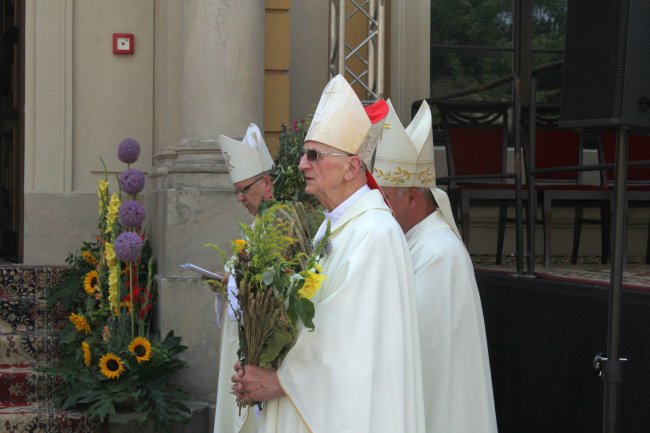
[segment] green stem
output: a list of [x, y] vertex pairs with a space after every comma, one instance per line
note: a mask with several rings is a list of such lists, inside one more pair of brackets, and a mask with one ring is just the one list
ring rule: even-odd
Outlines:
[[129, 268], [130, 288], [130, 305], [131, 327], [131, 340], [135, 339], [135, 305], [133, 293], [133, 269], [132, 264], [130, 261], [128, 264]]

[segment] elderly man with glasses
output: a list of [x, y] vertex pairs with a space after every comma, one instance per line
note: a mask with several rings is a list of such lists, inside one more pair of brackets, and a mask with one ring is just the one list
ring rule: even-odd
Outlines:
[[425, 432], [414, 276], [404, 236], [367, 168], [389, 107], [383, 100], [364, 109], [350, 85], [339, 74], [326, 86], [307, 134], [299, 167], [306, 179], [305, 191], [315, 196], [326, 210], [326, 219], [315, 238], [321, 237], [329, 223], [331, 232], [329, 253], [321, 260], [325, 277], [322, 287], [312, 299], [315, 305], [315, 331], [301, 330], [294, 345], [289, 351], [277, 370], [236, 364], [232, 391], [243, 400], [264, 402], [260, 431], [266, 433], [355, 432], [392, 433], [399, 432], [420, 433]]
[[[250, 124], [243, 139], [239, 141], [223, 135], [220, 138], [220, 144], [238, 201], [243, 204], [251, 215], [256, 215], [262, 201], [274, 199], [273, 183], [268, 171], [273, 167], [273, 161], [259, 129], [255, 124]], [[219, 377], [214, 428], [214, 433], [238, 433], [257, 432], [258, 419], [247, 410], [238, 411], [235, 397], [230, 392], [230, 367], [237, 359], [236, 355], [239, 345], [236, 319], [230, 305], [236, 305], [238, 291], [234, 278], [226, 274], [221, 282], [227, 285], [229, 302], [227, 306], [222, 296], [218, 294], [215, 306], [217, 317], [217, 324], [221, 326], [223, 309], [227, 308], [228, 313], [223, 326], [221, 345]]]

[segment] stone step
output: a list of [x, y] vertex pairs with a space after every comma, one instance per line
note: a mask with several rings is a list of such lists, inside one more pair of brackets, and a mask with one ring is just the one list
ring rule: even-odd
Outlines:
[[81, 412], [71, 411], [64, 411], [57, 409], [51, 404], [39, 404], [39, 405], [5, 408], [0, 409], [0, 433], [103, 433], [102, 426], [100, 422], [90, 418], [85, 414]]
[[20, 367], [12, 367], [0, 369], [0, 409], [12, 407], [25, 407], [47, 402], [55, 395], [56, 389], [61, 383], [61, 379], [53, 376], [38, 372], [30, 368]]
[[30, 367], [32, 368], [50, 366], [57, 356], [58, 340], [58, 336], [48, 335], [44, 331], [40, 332], [28, 332], [20, 334], [8, 333], [0, 333], [0, 369], [11, 367]]

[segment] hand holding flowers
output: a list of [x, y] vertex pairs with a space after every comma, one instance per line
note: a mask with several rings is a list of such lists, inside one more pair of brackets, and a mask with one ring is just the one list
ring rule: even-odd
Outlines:
[[[302, 326], [314, 330], [315, 307], [311, 299], [318, 291], [325, 277], [319, 263], [329, 238], [329, 229], [321, 240], [314, 246], [311, 240], [316, 230], [314, 222], [322, 217], [318, 211], [299, 202], [267, 205], [251, 227], [242, 224], [243, 238], [232, 242], [232, 257], [226, 262], [236, 281], [238, 289], [237, 297], [238, 305], [231, 305], [238, 325], [240, 343], [237, 357], [243, 365], [277, 368], [288, 351], [293, 346], [298, 329]], [[250, 402], [239, 401], [239, 407], [247, 406]], [[225, 257], [226, 253], [212, 244]]]

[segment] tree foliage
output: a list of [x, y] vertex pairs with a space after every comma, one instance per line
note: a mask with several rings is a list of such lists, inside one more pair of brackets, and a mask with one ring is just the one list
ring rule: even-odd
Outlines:
[[[514, 52], [506, 50], [513, 48], [514, 22], [514, 0], [433, 0], [431, 4], [431, 30], [430, 41], [432, 46], [430, 71], [431, 83], [430, 97], [437, 97], [488, 83], [513, 73]], [[567, 0], [532, 0], [532, 48], [537, 49], [563, 50], [566, 24], [566, 12]], [[540, 100], [552, 100], [559, 95], [560, 77], [558, 70], [542, 74], [539, 78]], [[470, 95], [465, 99], [492, 100], [511, 100], [510, 84], [506, 83], [493, 89], [478, 94]], [[544, 65], [562, 59], [562, 53], [536, 53], [532, 57], [533, 67]], [[488, 46], [502, 49], [497, 51], [487, 51], [458, 47], [440, 47], [440, 45], [453, 46]]]

